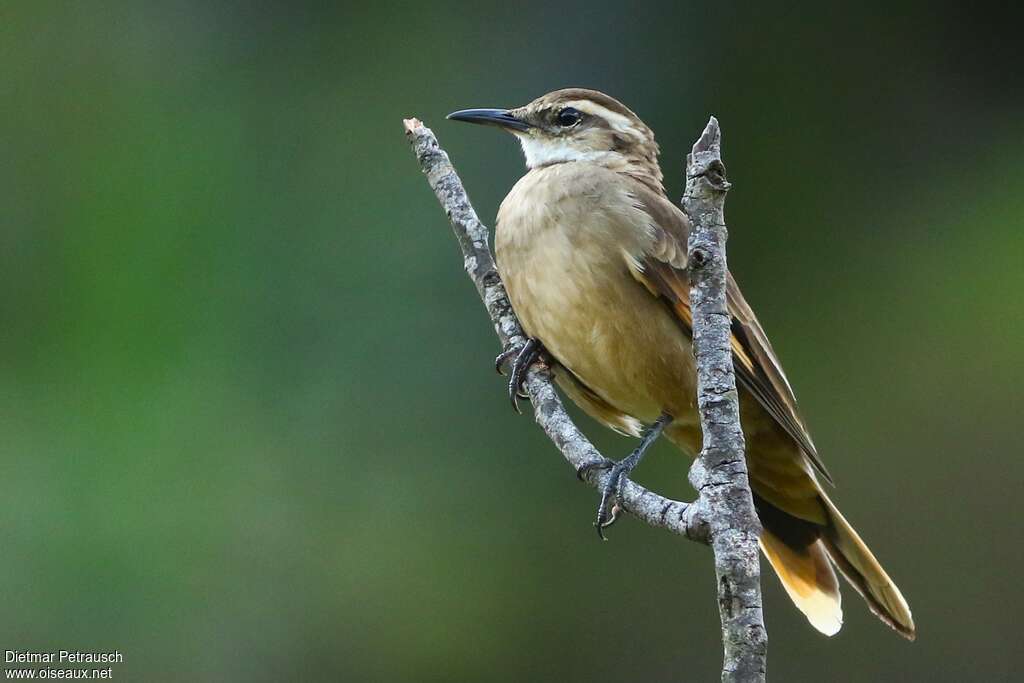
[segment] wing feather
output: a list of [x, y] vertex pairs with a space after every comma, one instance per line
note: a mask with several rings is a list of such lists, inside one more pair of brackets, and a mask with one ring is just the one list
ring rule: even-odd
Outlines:
[[[763, 329], [730, 273], [727, 280], [727, 302], [732, 319], [731, 342], [738, 385], [749, 391], [797, 444], [812, 464], [828, 482], [832, 484], [832, 478], [819, 458], [811, 437], [798, 411], [795, 396], [778, 359]], [[638, 184], [633, 193], [638, 205], [651, 219], [652, 242], [644, 254], [634, 256], [630, 271], [652, 294], [666, 299], [687, 334], [692, 335], [692, 314], [690, 309], [686, 251], [689, 223], [684, 213], [665, 197]]]

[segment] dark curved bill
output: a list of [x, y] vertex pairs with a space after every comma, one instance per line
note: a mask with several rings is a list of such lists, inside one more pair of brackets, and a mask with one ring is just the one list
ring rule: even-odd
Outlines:
[[507, 110], [499, 109], [465, 109], [448, 114], [447, 119], [485, 125], [493, 125], [505, 128], [521, 131], [529, 130], [532, 126], [510, 114]]

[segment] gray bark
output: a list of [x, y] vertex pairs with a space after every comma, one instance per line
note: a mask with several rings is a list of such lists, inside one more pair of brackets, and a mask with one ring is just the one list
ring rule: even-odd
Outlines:
[[[623, 490], [621, 509], [651, 525], [712, 546], [715, 558], [725, 657], [722, 681], [763, 681], [766, 636], [761, 615], [757, 541], [759, 528], [747, 480], [734, 377], [729, 349], [729, 321], [725, 300], [725, 228], [722, 210], [727, 183], [721, 163], [717, 122], [713, 119], [688, 160], [684, 207], [694, 225], [690, 238], [694, 346], [698, 367], [698, 399], [704, 438], [703, 451], [690, 470], [690, 481], [700, 494], [693, 504], [667, 499], [629, 480]], [[456, 171], [431, 130], [416, 119], [404, 120], [406, 134], [432, 189], [445, 210], [463, 253], [464, 267], [478, 290], [504, 350], [521, 347], [527, 341], [505, 292], [490, 251], [487, 230], [474, 211]], [[528, 372], [524, 386], [533, 406], [535, 419], [574, 470], [605, 459], [571, 420], [553, 386], [550, 368], [538, 362]], [[590, 486], [603, 487], [610, 471], [596, 468], [585, 474]]]
[[762, 612], [758, 540], [761, 531], [748, 479], [731, 348], [731, 321], [726, 298], [727, 268], [725, 247], [727, 232], [724, 216], [725, 195], [730, 186], [721, 157], [721, 135], [717, 120], [713, 116], [687, 158], [686, 186], [681, 205], [692, 223], [688, 243], [691, 309], [693, 317], [693, 346], [697, 368], [698, 406], [703, 436], [702, 452], [690, 472], [690, 480], [707, 504], [711, 543], [714, 554], [724, 651], [723, 681], [763, 681], [765, 677], [767, 638]]

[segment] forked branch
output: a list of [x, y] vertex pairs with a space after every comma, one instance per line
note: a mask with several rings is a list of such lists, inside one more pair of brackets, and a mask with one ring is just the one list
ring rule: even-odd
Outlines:
[[[714, 550], [725, 656], [722, 681], [764, 681], [766, 635], [761, 617], [757, 543], [759, 529], [747, 480], [734, 378], [729, 347], [729, 325], [725, 297], [725, 228], [722, 210], [727, 184], [721, 162], [718, 125], [713, 118], [688, 159], [684, 206], [694, 227], [690, 239], [694, 344], [698, 367], [698, 402], [704, 437], [703, 452], [690, 470], [690, 481], [701, 494], [693, 504], [667, 499], [627, 479], [622, 492], [622, 509], [651, 525], [712, 546]], [[464, 267], [477, 289], [504, 350], [519, 348], [527, 341], [511, 306], [491, 255], [487, 228], [480, 221], [451, 162], [430, 129], [416, 119], [404, 120], [406, 134], [432, 189], [447, 215], [464, 256]], [[533, 406], [535, 419], [575, 471], [605, 459], [571, 420], [553, 386], [550, 369], [538, 362], [528, 371], [524, 386]], [[583, 476], [592, 487], [602, 488], [611, 474], [607, 469], [591, 468]]]

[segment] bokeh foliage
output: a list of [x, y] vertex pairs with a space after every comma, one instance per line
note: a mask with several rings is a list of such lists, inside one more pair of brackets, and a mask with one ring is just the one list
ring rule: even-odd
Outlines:
[[[485, 221], [522, 170], [520, 156], [507, 136], [443, 121], [457, 107], [517, 105], [558, 86], [594, 86], [626, 101], [658, 132], [669, 188], [681, 192], [683, 155], [711, 112], [722, 121], [731, 180], [729, 261], [784, 360], [823, 456], [840, 486], [835, 497], [904, 589], [920, 628], [919, 642], [909, 645], [877, 623], [848, 589], [845, 630], [831, 641], [810, 630], [770, 577], [765, 583], [771, 674], [784, 681], [1011, 680], [1019, 668], [1020, 427], [1024, 192], [1024, 110], [1017, 14], [965, 5], [867, 6], [586, 2], [565, 3], [6, 3], [0, 13], [0, 461], [1, 649], [117, 648], [127, 659], [114, 673], [130, 680], [564, 681], [714, 679], [721, 654], [708, 552], [626, 519], [600, 544], [589, 526], [596, 495], [578, 483], [530, 420], [512, 415], [489, 365], [499, 349], [461, 267], [447, 225], [402, 139], [401, 117], [420, 115], [450, 150]], [[669, 494], [688, 497], [683, 460], [661, 446], [637, 478]], [[607, 454], [626, 453], [631, 443], [586, 424]]]

